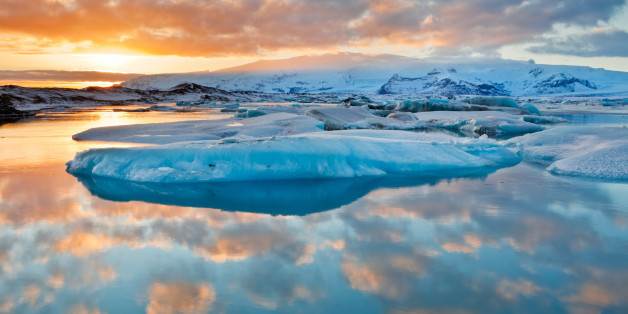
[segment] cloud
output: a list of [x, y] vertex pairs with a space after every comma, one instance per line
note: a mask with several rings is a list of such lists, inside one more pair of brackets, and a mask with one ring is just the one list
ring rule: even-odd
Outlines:
[[588, 57], [628, 57], [628, 32], [621, 30], [613, 30], [609, 31], [597, 32], [582, 35], [570, 36], [566, 38], [546, 40], [543, 44], [531, 47], [529, 51], [536, 53], [543, 53], [558, 54]]
[[202, 283], [196, 284], [185, 282], [156, 282], [151, 285], [149, 292], [149, 302], [146, 309], [146, 313], [153, 314], [188, 313], [207, 313], [215, 299], [215, 292], [213, 286], [207, 283]]
[[140, 76], [140, 74], [114, 73], [106, 72], [84, 71], [48, 71], [44, 70], [28, 71], [14, 71], [0, 70], [0, 81], [4, 80], [9, 81], [77, 81], [85, 82], [96, 81], [103, 81], [112, 82], [125, 81]]
[[[452, 51], [469, 49], [489, 52], [501, 46], [526, 41], [551, 30], [555, 24], [593, 26], [600, 21], [607, 21], [626, 0], [600, 0], [595, 2], [583, 0], [552, 2], [532, 0], [411, 1], [407, 0], [326, 0], [318, 1], [296, 0], [239, 0], [233, 1], [153, 0], [125, 0], [111, 1], [89, 0], [58, 1], [40, 0], [26, 1], [4, 0], [0, 13], [0, 32], [34, 37], [47, 47], [56, 42], [60, 45], [76, 44], [78, 49], [114, 48], [136, 50], [153, 54], [194, 56], [253, 55], [263, 51], [283, 49], [333, 49], [350, 46], [364, 46], [377, 42], [436, 48]], [[36, 50], [29, 43], [29, 51]]]

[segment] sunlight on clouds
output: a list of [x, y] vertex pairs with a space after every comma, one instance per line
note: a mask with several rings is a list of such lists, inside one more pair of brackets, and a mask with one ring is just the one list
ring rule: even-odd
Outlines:
[[88, 64], [92, 65], [89, 67], [97, 71], [114, 72], [124, 72], [133, 61], [139, 57], [134, 56], [118, 54], [86, 54], [75, 56], [78, 58], [84, 58]]
[[151, 2], [130, 0], [87, 1], [65, 0], [33, 0], [29, 1], [8, 1], [2, 8], [3, 18], [0, 27], [0, 68], [15, 69], [47, 69], [117, 71], [140, 73], [186, 72], [218, 69], [246, 63], [259, 58], [281, 58], [306, 54], [339, 51], [370, 53], [390, 53], [408, 56], [497, 56], [497, 50], [506, 58], [524, 59], [535, 58], [540, 62], [591, 65], [623, 70], [628, 69], [626, 59], [573, 58], [565, 56], [536, 56], [524, 50], [513, 52], [511, 46], [527, 44], [553, 32], [556, 25], [567, 25], [591, 31], [598, 27], [628, 29], [626, 4], [619, 0], [602, 0], [593, 2], [489, 1], [449, 2], [396, 0], [392, 1], [224, 1], [209, 2], [184, 0]]
[[84, 304], [80, 304], [73, 306], [70, 311], [70, 314], [99, 314], [101, 313], [99, 309], [97, 308], [91, 308], [89, 307]]
[[151, 314], [164, 314], [185, 313], [189, 314], [202, 313], [206, 313], [210, 308], [216, 298], [214, 289], [209, 283], [202, 283], [196, 284], [184, 282], [156, 282], [151, 285], [148, 294], [149, 302], [146, 309], [146, 313]]
[[5, 49], [0, 49], [0, 69], [23, 70], [67, 70], [96, 71], [151, 74], [169, 72], [174, 73], [216, 70], [255, 61], [258, 57], [250, 56], [236, 56], [207, 58], [203, 57], [159, 56], [141, 54], [104, 52], [84, 53], [71, 53], [67, 52], [57, 53], [47, 53], [39, 51], [33, 54], [15, 53], [9, 52]]

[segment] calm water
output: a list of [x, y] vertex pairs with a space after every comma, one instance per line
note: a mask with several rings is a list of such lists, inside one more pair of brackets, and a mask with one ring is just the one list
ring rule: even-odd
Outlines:
[[90, 178], [74, 178], [64, 172], [64, 163], [80, 150], [111, 144], [72, 142], [70, 135], [94, 126], [222, 117], [216, 112], [176, 113], [118, 113], [107, 109], [54, 115], [41, 119], [0, 126], [0, 312], [33, 313], [203, 313], [207, 312], [364, 313], [628, 313], [628, 184], [610, 183], [553, 176], [534, 166], [524, 164], [492, 172], [467, 174], [459, 178], [377, 179], [176, 186], [145, 185]]

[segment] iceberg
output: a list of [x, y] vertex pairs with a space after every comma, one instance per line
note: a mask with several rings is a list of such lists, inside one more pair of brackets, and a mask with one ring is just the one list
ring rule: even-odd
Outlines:
[[414, 113], [419, 112], [442, 111], [480, 111], [491, 110], [487, 106], [471, 104], [462, 102], [450, 101], [448, 99], [430, 98], [431, 99], [415, 100], [406, 100], [397, 104], [395, 110], [401, 112], [412, 112]]
[[394, 175], [424, 175], [513, 165], [520, 161], [520, 157], [513, 150], [493, 140], [485, 138], [476, 139], [455, 137], [438, 133], [419, 133], [400, 131], [374, 130], [348, 130], [310, 133], [253, 140], [229, 141], [203, 141], [144, 147], [93, 149], [80, 153], [67, 164], [67, 171], [76, 175], [87, 175], [142, 182], [173, 183], [311, 179], [343, 178]]
[[326, 130], [366, 129], [402, 130], [417, 130], [426, 129], [426, 127], [422, 122], [416, 121], [403, 121], [396, 119], [386, 118], [374, 115], [363, 107], [319, 107], [321, 108], [310, 109], [306, 114], [323, 122]]
[[498, 97], [486, 96], [479, 96], [470, 98], [464, 100], [466, 103], [484, 106], [506, 107], [517, 108], [518, 106], [517, 102], [513, 98], [497, 96]]
[[306, 111], [306, 115], [310, 116], [323, 122], [326, 130], [340, 130], [347, 129], [348, 124], [370, 119], [377, 119], [378, 117], [372, 114], [366, 109], [363, 107], [340, 107], [342, 106], [335, 107], [332, 106], [328, 107], [323, 107], [311, 109]]
[[266, 105], [260, 106], [253, 108], [246, 108], [242, 107], [237, 109], [235, 117], [240, 118], [251, 118], [273, 113], [289, 113], [303, 115], [305, 110], [299, 106], [294, 104], [289, 106], [283, 105]]
[[434, 112], [423, 112], [414, 114], [418, 120], [428, 124], [431, 127], [451, 130], [471, 135], [486, 135], [494, 137], [507, 137], [542, 131], [544, 127], [524, 120], [524, 116], [510, 114], [505, 112], [497, 111], [436, 111]]
[[143, 124], [94, 128], [74, 135], [73, 139], [79, 141], [86, 140], [156, 144], [165, 144], [188, 141], [211, 140], [218, 140], [230, 137], [265, 137], [322, 131], [323, 124], [317, 120], [310, 117], [288, 113], [272, 113], [262, 116], [245, 119], [230, 119], [176, 122], [172, 123]]
[[525, 112], [534, 115], [541, 115], [541, 111], [534, 105], [530, 103], [525, 103], [519, 106], [519, 108]]
[[628, 128], [624, 127], [584, 126], [559, 126], [545, 131], [509, 140], [521, 146], [523, 158], [528, 161], [545, 165], [548, 171], [555, 174], [615, 180], [628, 180]]
[[531, 115], [516, 115], [500, 111], [436, 111], [412, 113], [405, 111], [399, 111], [391, 113], [385, 118], [374, 115], [363, 107], [322, 107], [309, 110], [306, 114], [323, 122], [326, 130], [367, 129], [398, 130], [412, 131], [434, 129], [452, 131], [473, 136], [487, 135], [493, 137], [510, 137], [544, 130], [544, 127], [538, 124], [545, 124], [563, 122], [562, 118]]

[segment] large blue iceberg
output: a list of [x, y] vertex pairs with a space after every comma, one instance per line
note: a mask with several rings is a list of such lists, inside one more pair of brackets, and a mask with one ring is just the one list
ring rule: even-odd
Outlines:
[[438, 133], [417, 133], [402, 131], [378, 130], [350, 130], [343, 131], [318, 132], [258, 139], [188, 142], [148, 147], [94, 149], [80, 153], [67, 164], [67, 170], [73, 174], [88, 175], [142, 182], [180, 183], [189, 182], [215, 182], [302, 179], [341, 178], [408, 174], [424, 175], [492, 167], [496, 168], [516, 164], [521, 160], [515, 151], [493, 140], [485, 138], [461, 138]]

